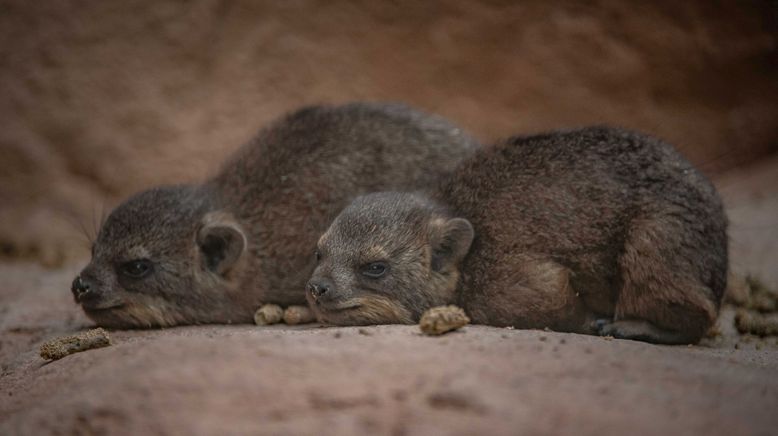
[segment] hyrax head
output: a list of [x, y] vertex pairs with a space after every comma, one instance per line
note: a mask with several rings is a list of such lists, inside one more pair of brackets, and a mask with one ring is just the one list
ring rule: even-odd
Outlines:
[[247, 245], [246, 237], [240, 227], [228, 214], [211, 210], [207, 196], [196, 186], [175, 186], [154, 189], [135, 195], [112, 212], [103, 225], [93, 245], [91, 261], [74, 280], [72, 286], [73, 295], [89, 317], [101, 326], [120, 328], [166, 326], [188, 323], [229, 322], [229, 290], [235, 287], [235, 277], [239, 272]]
[[321, 322], [339, 325], [353, 325], [416, 322], [425, 309], [454, 301], [459, 274], [459, 265], [469, 249], [475, 234], [471, 225], [466, 219], [452, 217], [443, 209], [427, 198], [412, 194], [378, 193], [359, 197], [339, 215], [318, 242], [316, 253], [318, 264], [307, 286], [306, 296], [310, 305]]

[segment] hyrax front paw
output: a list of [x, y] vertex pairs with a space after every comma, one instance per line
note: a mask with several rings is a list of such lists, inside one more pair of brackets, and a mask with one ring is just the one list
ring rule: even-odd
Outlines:
[[595, 331], [601, 336], [617, 338], [618, 339], [636, 339], [640, 340], [644, 336], [650, 331], [652, 326], [644, 321], [623, 320], [615, 321], [611, 319], [599, 319], [594, 322]]
[[616, 321], [608, 319], [599, 319], [595, 321], [595, 326], [596, 330], [600, 336], [610, 336], [619, 339], [637, 339], [645, 335], [650, 328], [649, 324], [642, 321], [622, 320]]
[[616, 321], [604, 320], [597, 320], [595, 324], [597, 331], [600, 336], [609, 336], [619, 339], [628, 339], [663, 344], [686, 344], [690, 342], [686, 336], [681, 333], [662, 329], [647, 321], [641, 320], [620, 320]]
[[603, 334], [603, 329], [606, 329], [605, 328], [613, 323], [613, 319], [598, 319], [592, 322], [593, 330], [598, 334], [602, 336], [605, 336], [609, 334]]

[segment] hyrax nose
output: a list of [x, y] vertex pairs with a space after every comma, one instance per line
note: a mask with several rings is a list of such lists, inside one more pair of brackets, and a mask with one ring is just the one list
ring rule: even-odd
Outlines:
[[332, 286], [328, 281], [320, 280], [315, 281], [311, 280], [307, 285], [308, 291], [315, 300], [317, 300], [329, 292]]
[[89, 281], [84, 279], [80, 276], [77, 276], [72, 283], [71, 290], [77, 303], [96, 296], [95, 290], [93, 285]]

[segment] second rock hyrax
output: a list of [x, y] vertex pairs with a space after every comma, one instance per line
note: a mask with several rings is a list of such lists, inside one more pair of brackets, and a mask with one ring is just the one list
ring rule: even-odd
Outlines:
[[275, 122], [234, 154], [215, 176], [201, 184], [159, 187], [135, 195], [116, 208], [105, 221], [92, 248], [92, 260], [73, 282], [72, 292], [89, 317], [101, 326], [123, 328], [208, 323], [249, 323], [262, 302], [284, 305], [305, 304], [304, 289], [315, 264], [312, 253], [319, 235], [327, 228], [334, 216], [356, 196], [374, 191], [416, 189], [430, 184], [476, 150], [476, 142], [457, 127], [440, 118], [401, 105], [358, 103], [339, 106], [317, 106], [299, 110]]
[[522, 328], [549, 328], [560, 331], [590, 333], [669, 344], [697, 342], [715, 320], [726, 281], [728, 264], [726, 222], [720, 199], [711, 183], [667, 143], [643, 135], [610, 128], [596, 127], [512, 139], [481, 151], [467, 160], [431, 194], [379, 192], [358, 198], [342, 212], [318, 241], [318, 265], [308, 285], [307, 299], [321, 321], [334, 324], [412, 323], [428, 308], [451, 303], [463, 307], [473, 323]]

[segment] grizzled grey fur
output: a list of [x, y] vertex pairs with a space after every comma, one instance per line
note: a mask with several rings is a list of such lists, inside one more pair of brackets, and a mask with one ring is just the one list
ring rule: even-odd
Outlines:
[[252, 322], [253, 313], [262, 303], [305, 304], [304, 286], [315, 265], [312, 253], [318, 236], [326, 229], [337, 212], [358, 195], [381, 190], [412, 190], [429, 185], [473, 152], [478, 144], [462, 131], [441, 118], [416, 111], [402, 105], [358, 103], [340, 106], [317, 106], [299, 110], [269, 126], [232, 156], [215, 176], [201, 184], [161, 187], [136, 194], [113, 211], [102, 227], [93, 246], [92, 260], [73, 283], [73, 294], [89, 316], [100, 325], [110, 327], [147, 327], [183, 324]]
[[726, 222], [722, 204], [712, 184], [669, 144], [637, 133], [602, 126], [512, 139], [482, 150], [464, 162], [437, 189], [423, 193], [375, 193], [357, 199], [340, 214], [318, 242], [320, 262], [309, 283], [308, 300], [320, 320], [335, 324], [407, 323], [417, 321], [422, 312], [432, 306], [454, 303], [464, 308], [474, 323], [599, 334], [662, 343], [690, 343], [698, 341], [715, 321], [726, 282], [728, 264]]

